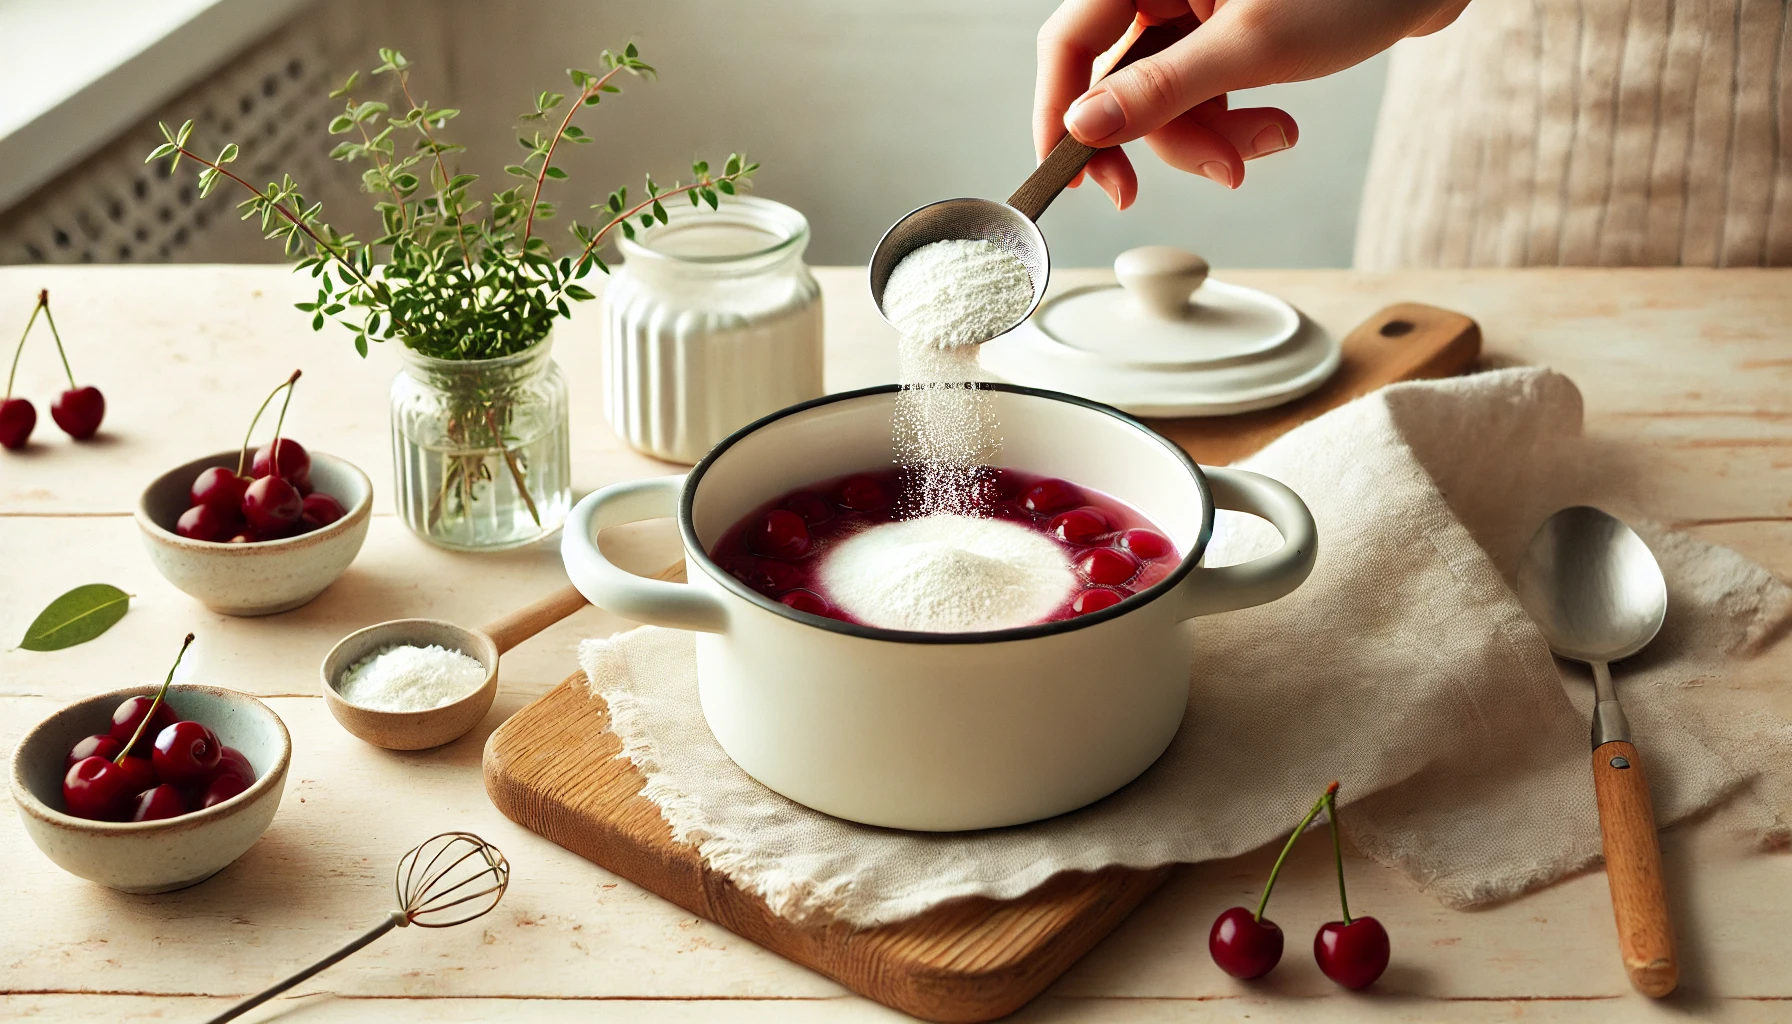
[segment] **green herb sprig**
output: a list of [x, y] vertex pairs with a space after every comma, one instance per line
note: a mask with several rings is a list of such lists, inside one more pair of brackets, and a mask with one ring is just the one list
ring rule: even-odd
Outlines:
[[230, 169], [240, 150], [231, 142], [209, 161], [189, 148], [192, 120], [175, 129], [160, 125], [164, 140], [145, 161], [167, 160], [171, 174], [185, 157], [200, 165], [199, 192], [204, 197], [226, 178], [252, 194], [238, 205], [245, 221], [259, 216], [261, 229], [318, 282], [315, 300], [295, 304], [319, 331], [331, 320], [351, 331], [357, 351], [366, 356], [369, 343], [396, 340], [424, 356], [457, 360], [497, 358], [526, 350], [544, 337], [556, 318], [571, 316], [570, 303], [595, 297], [577, 280], [591, 268], [609, 273], [598, 249], [618, 227], [626, 237], [669, 218], [663, 202], [681, 194], [717, 209], [720, 195], [736, 195], [759, 167], [738, 154], [730, 155], [717, 174], [704, 160], [693, 162], [690, 179], [662, 186], [646, 175], [645, 198], [631, 204], [625, 187], [590, 208], [600, 213], [592, 224], [571, 223], [577, 251], [560, 256], [534, 229], [559, 211], [541, 196], [547, 182], [569, 177], [553, 160], [560, 144], [588, 145], [594, 137], [571, 122], [577, 112], [621, 91], [617, 76], [654, 77], [632, 43], [618, 53], [606, 50], [600, 56], [603, 73], [568, 69], [572, 93], [542, 92], [522, 121], [554, 126], [517, 139], [528, 155], [504, 169], [521, 182], [477, 202], [467, 192], [478, 176], [452, 171], [447, 158], [465, 149], [438, 134], [460, 111], [417, 100], [409, 86], [412, 64], [397, 50], [382, 48], [371, 76], [391, 76], [402, 100], [397, 111], [383, 101], [358, 98], [359, 71], [329, 95], [345, 100], [345, 110], [328, 125], [331, 135], [352, 135], [333, 149], [332, 159], [365, 162], [362, 185], [375, 196], [383, 234], [367, 242], [336, 229], [322, 219], [322, 203], [309, 203], [289, 174], [259, 189]]

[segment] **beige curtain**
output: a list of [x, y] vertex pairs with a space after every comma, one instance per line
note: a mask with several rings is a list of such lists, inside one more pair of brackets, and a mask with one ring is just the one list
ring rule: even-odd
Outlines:
[[1788, 0], [1474, 0], [1456, 24], [1434, 36], [1402, 42], [1394, 51], [1363, 200], [1354, 257], [1358, 269], [1531, 265], [1714, 266], [1792, 265], [1792, 35], [1788, 35]]

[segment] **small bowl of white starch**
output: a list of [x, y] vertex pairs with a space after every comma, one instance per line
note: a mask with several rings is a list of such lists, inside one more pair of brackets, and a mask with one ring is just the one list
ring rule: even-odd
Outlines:
[[325, 658], [321, 669], [323, 697], [333, 716], [350, 733], [371, 744], [395, 750], [427, 749], [451, 742], [473, 730], [488, 715], [496, 694], [500, 654], [588, 604], [580, 592], [569, 586], [480, 630], [464, 628], [442, 620], [420, 618], [392, 620], [358, 630], [341, 640]]

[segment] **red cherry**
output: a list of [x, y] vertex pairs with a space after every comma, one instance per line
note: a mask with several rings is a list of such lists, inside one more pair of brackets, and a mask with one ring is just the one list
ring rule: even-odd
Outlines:
[[1082, 504], [1084, 500], [1082, 491], [1075, 485], [1063, 480], [1053, 478], [1042, 481], [1027, 491], [1022, 500], [1023, 506], [1035, 514], [1050, 515]]
[[303, 511], [303, 500], [296, 487], [282, 477], [266, 476], [255, 479], [246, 489], [243, 501], [243, 511], [250, 526], [259, 534], [275, 536], [282, 535], [298, 523]]
[[124, 774], [125, 782], [123, 789], [128, 794], [134, 794], [153, 787], [160, 781], [157, 777], [150, 757], [131, 755], [123, 758], [117, 765]]
[[856, 511], [873, 511], [888, 507], [890, 503], [889, 493], [882, 483], [871, 477], [861, 475], [847, 478], [840, 486], [838, 498], [840, 504], [846, 508]]
[[748, 530], [745, 540], [748, 548], [763, 556], [791, 560], [798, 559], [810, 550], [811, 539], [802, 517], [794, 512], [783, 509], [773, 509]]
[[137, 822], [172, 818], [188, 813], [189, 808], [185, 796], [174, 785], [162, 784], [136, 795], [130, 819]]
[[247, 783], [252, 783], [256, 777], [254, 770], [247, 758], [241, 751], [229, 746], [222, 746], [220, 752], [220, 758], [210, 777], [214, 780], [229, 775], [234, 775], [241, 778]]
[[1373, 983], [1385, 970], [1390, 960], [1390, 941], [1385, 929], [1374, 917], [1357, 917], [1348, 924], [1341, 921], [1332, 921], [1321, 926], [1314, 939], [1314, 956], [1322, 972], [1335, 983], [1350, 989], [1362, 989]]
[[21, 397], [9, 397], [0, 402], [0, 445], [12, 451], [25, 447], [36, 422], [36, 412], [31, 402]]
[[63, 780], [63, 798], [67, 812], [74, 816], [97, 820], [114, 820], [120, 817], [126, 802], [134, 793], [125, 788], [127, 781], [126, 775], [112, 761], [99, 757], [88, 757], [69, 768]]
[[109, 733], [88, 736], [75, 744], [65, 760], [65, 767], [71, 767], [77, 762], [89, 757], [97, 756], [109, 760], [114, 759], [122, 749], [122, 742], [114, 738]]
[[[309, 455], [300, 443], [288, 437], [279, 437], [275, 443], [278, 447], [278, 463], [280, 476], [297, 488], [306, 490], [309, 485], [311, 465]], [[274, 445], [264, 445], [256, 451], [252, 463], [251, 474], [255, 479], [270, 476], [274, 473]]]
[[232, 517], [240, 515], [243, 496], [250, 480], [240, 476], [227, 467], [210, 467], [198, 474], [189, 490], [189, 504], [209, 506]]
[[805, 492], [799, 492], [790, 496], [782, 503], [782, 507], [799, 515], [807, 525], [822, 523], [834, 517], [834, 510], [831, 504], [816, 494]]
[[216, 775], [205, 787], [200, 795], [199, 808], [208, 808], [231, 798], [245, 791], [250, 783], [236, 775]]
[[1071, 609], [1076, 615], [1087, 614], [1107, 608], [1119, 603], [1126, 595], [1114, 590], [1102, 588], [1091, 588], [1081, 592], [1072, 600]]
[[804, 575], [799, 569], [786, 563], [768, 559], [761, 559], [750, 556], [738, 556], [725, 560], [724, 568], [737, 579], [754, 589], [769, 596], [774, 596], [802, 585], [805, 579]]
[[[155, 703], [153, 695], [141, 695], [125, 699], [113, 713], [109, 734], [122, 745], [129, 742], [143, 718]], [[176, 721], [175, 712], [166, 704], [156, 705], [155, 716], [145, 729], [136, 750], [145, 751], [159, 732]]]
[[85, 440], [91, 438], [99, 428], [105, 412], [105, 401], [100, 391], [92, 386], [81, 386], [62, 391], [49, 408], [53, 419], [68, 435], [77, 440]]
[[1142, 529], [1131, 529], [1121, 533], [1120, 542], [1122, 547], [1140, 559], [1148, 560], [1160, 558], [1173, 553], [1174, 549], [1167, 538], [1153, 531]]
[[314, 492], [302, 498], [301, 524], [307, 531], [321, 528], [342, 519], [347, 512], [337, 499], [321, 492]]
[[1095, 508], [1078, 508], [1058, 514], [1051, 520], [1048, 527], [1049, 531], [1059, 539], [1073, 544], [1084, 545], [1091, 543], [1098, 537], [1108, 532], [1110, 528], [1108, 518]]
[[830, 614], [830, 607], [824, 599], [810, 591], [802, 589], [797, 589], [783, 595], [780, 599], [783, 604], [796, 610], [814, 615], [825, 616]]
[[156, 774], [162, 781], [181, 784], [193, 784], [201, 782], [215, 769], [221, 758], [222, 746], [213, 730], [197, 722], [184, 719], [166, 727], [156, 735], [152, 757]]
[[1280, 928], [1266, 918], [1258, 919], [1247, 908], [1235, 906], [1219, 914], [1210, 931], [1209, 950], [1214, 962], [1228, 974], [1241, 979], [1252, 979], [1264, 976], [1278, 963], [1284, 949], [1284, 935]]
[[181, 538], [213, 542], [222, 542], [235, 533], [240, 524], [227, 517], [225, 513], [210, 505], [195, 505], [184, 511], [177, 521], [175, 531]]
[[1085, 553], [1077, 562], [1077, 567], [1091, 583], [1113, 585], [1123, 584], [1137, 574], [1139, 562], [1129, 554], [1110, 548], [1096, 548]]

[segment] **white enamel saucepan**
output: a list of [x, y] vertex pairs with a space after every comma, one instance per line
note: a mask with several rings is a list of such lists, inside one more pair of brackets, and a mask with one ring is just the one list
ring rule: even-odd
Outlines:
[[[705, 553], [731, 525], [762, 504], [817, 481], [889, 465], [894, 385], [836, 395], [788, 408], [749, 425], [721, 443], [687, 475], [619, 484], [591, 494], [574, 507], [562, 542], [570, 580], [592, 603], [641, 622], [696, 631], [699, 690], [706, 722], [725, 751], [756, 780], [799, 803], [854, 822], [914, 830], [957, 831], [1024, 823], [1073, 810], [1115, 791], [1147, 769], [1167, 747], [1182, 721], [1188, 698], [1193, 649], [1182, 623], [1201, 615], [1266, 603], [1293, 591], [1308, 576], [1316, 556], [1316, 527], [1303, 501], [1279, 482], [1246, 471], [1199, 467], [1169, 440], [1111, 408], [1055, 392], [989, 385], [1003, 437], [999, 465], [1068, 480], [1129, 502], [1165, 531], [1185, 557], [1166, 579], [1108, 609], [1064, 621], [982, 633], [936, 634], [879, 629], [801, 613], [757, 593], [727, 574]], [[636, 576], [607, 561], [594, 542], [600, 529], [669, 515], [679, 522], [690, 582], [673, 583]], [[1215, 507], [1257, 515], [1274, 523], [1284, 542], [1273, 554], [1236, 566], [1208, 568], [1197, 565], [1210, 538]]]

